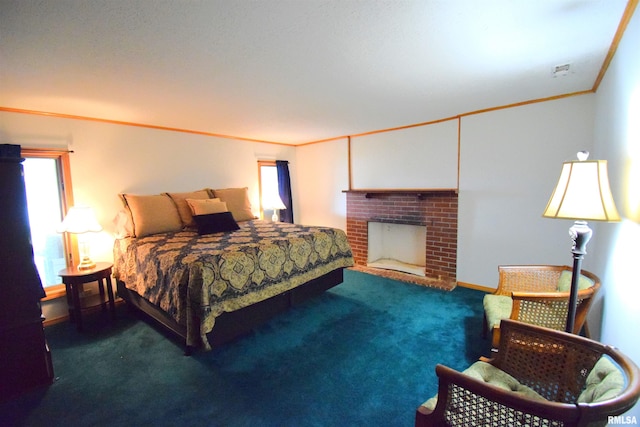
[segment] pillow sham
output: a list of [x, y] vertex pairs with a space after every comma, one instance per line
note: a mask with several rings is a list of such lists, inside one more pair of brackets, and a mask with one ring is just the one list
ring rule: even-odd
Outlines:
[[231, 212], [235, 220], [239, 222], [242, 221], [252, 220], [256, 218], [252, 211], [252, 208], [248, 193], [248, 187], [244, 187], [242, 188], [235, 188], [217, 189], [211, 190], [214, 197], [218, 198], [223, 202], [227, 203], [228, 210]]
[[208, 234], [238, 230], [240, 228], [234, 219], [231, 212], [226, 211], [226, 212], [215, 213], [200, 215], [194, 215], [194, 219], [197, 225], [199, 235], [204, 235]]
[[166, 194], [154, 195], [142, 195], [120, 194], [121, 198], [130, 212], [133, 224], [133, 229], [134, 237], [142, 237], [158, 233], [173, 231], [180, 231], [182, 228], [182, 223], [176, 206], [170, 197]]
[[211, 199], [202, 200], [196, 199], [185, 199], [188, 206], [192, 215], [200, 215], [216, 213], [224, 212], [229, 211], [226, 203], [222, 202], [217, 198], [213, 198]]
[[185, 199], [209, 199], [209, 192], [205, 189], [201, 190], [189, 192], [175, 193], [166, 193], [173, 201], [176, 205], [181, 220], [184, 227], [194, 227], [195, 223], [192, 217], [192, 212]]

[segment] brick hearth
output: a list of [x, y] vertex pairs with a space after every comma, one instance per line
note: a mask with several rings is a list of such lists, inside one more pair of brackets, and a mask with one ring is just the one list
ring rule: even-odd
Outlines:
[[430, 277], [455, 282], [456, 278], [457, 252], [457, 239], [458, 195], [453, 191], [432, 192], [396, 191], [377, 192], [373, 190], [369, 192], [347, 191], [347, 236], [352, 247], [356, 264], [362, 266], [366, 266], [368, 250], [367, 234], [369, 221], [391, 222], [426, 226], [426, 275]]

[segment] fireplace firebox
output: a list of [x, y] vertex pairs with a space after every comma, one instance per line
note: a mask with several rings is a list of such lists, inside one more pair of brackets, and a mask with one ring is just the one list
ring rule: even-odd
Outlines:
[[419, 276], [426, 276], [425, 268], [426, 258], [426, 227], [422, 225], [400, 223], [371, 220], [368, 224], [368, 243], [367, 266], [372, 267], [398, 271]]

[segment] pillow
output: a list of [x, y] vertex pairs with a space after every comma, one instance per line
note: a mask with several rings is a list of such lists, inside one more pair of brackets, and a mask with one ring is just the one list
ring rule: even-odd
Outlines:
[[133, 223], [134, 237], [142, 237], [158, 233], [173, 231], [180, 231], [182, 228], [182, 223], [176, 206], [170, 197], [166, 194], [156, 195], [138, 195], [122, 194], [121, 198], [129, 209]]
[[214, 233], [238, 230], [240, 228], [234, 219], [232, 213], [227, 211], [228, 212], [224, 212], [201, 215], [193, 215], [198, 228], [198, 234], [202, 235]]
[[[478, 381], [487, 383], [531, 400], [544, 401], [547, 400], [531, 388], [522, 384], [515, 378], [506, 372], [486, 362], [481, 361], [477, 361], [466, 369], [462, 373], [473, 378]], [[433, 411], [437, 403], [437, 394], [421, 405]], [[452, 410], [459, 412], [463, 410], [457, 403], [456, 398], [452, 403]]]
[[578, 403], [595, 403], [613, 399], [621, 393], [625, 385], [625, 381], [622, 373], [607, 357], [602, 356], [589, 374], [586, 381], [585, 388], [578, 398]]
[[511, 296], [505, 295], [486, 294], [483, 298], [483, 305], [487, 322], [490, 328], [498, 327], [502, 319], [506, 319], [510, 318], [513, 307], [513, 301]]
[[229, 211], [230, 211], [237, 222], [242, 221], [251, 220], [256, 218], [252, 211], [252, 209], [248, 194], [248, 187], [238, 188], [216, 189], [212, 190], [215, 197], [226, 203]]
[[229, 211], [226, 203], [222, 202], [217, 198], [212, 199], [201, 200], [195, 199], [186, 199], [187, 204], [191, 211], [192, 215], [203, 215], [208, 214], [225, 212]]
[[168, 195], [173, 201], [175, 203], [183, 225], [185, 227], [191, 227], [195, 226], [192, 216], [192, 212], [185, 199], [209, 199], [209, 195], [208, 190], [204, 189], [198, 191], [179, 193], [163, 193]]
[[[571, 288], [572, 272], [571, 270], [564, 270], [561, 274], [558, 281], [557, 290], [560, 292], [570, 292]], [[594, 285], [593, 280], [581, 274], [578, 280], [578, 290], [586, 289]]]
[[119, 210], [116, 216], [113, 220], [114, 225], [116, 230], [116, 238], [119, 239], [129, 237], [133, 237], [134, 235], [133, 223], [130, 210], [125, 208]]

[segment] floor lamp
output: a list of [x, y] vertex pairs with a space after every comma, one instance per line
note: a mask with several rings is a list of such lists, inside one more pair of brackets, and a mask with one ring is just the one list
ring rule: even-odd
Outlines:
[[614, 203], [609, 184], [606, 160], [587, 160], [589, 152], [583, 151], [578, 153], [578, 160], [563, 163], [560, 177], [543, 214], [543, 217], [575, 220], [574, 224], [569, 230], [569, 234], [572, 240], [573, 267], [567, 318], [565, 332], [573, 332], [575, 322], [578, 288], [578, 281], [580, 276], [582, 261], [586, 252], [586, 246], [592, 235], [592, 231], [587, 224], [588, 220], [618, 222], [620, 218]]

